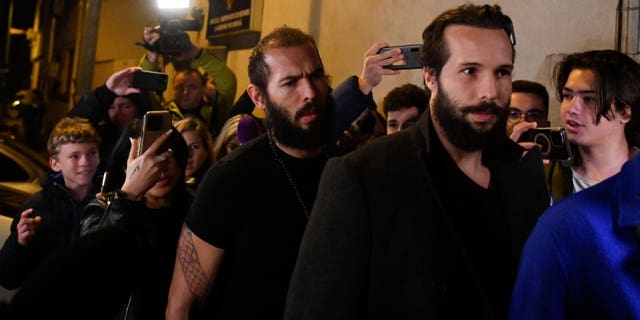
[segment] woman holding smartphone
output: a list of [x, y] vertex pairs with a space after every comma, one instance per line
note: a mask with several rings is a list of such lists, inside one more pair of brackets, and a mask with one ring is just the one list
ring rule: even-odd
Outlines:
[[104, 192], [94, 204], [84, 209], [82, 236], [68, 247], [54, 253], [33, 276], [27, 279], [12, 301], [9, 311], [18, 318], [56, 317], [102, 319], [163, 319], [175, 259], [176, 247], [184, 218], [192, 202], [192, 196], [184, 187], [184, 175], [188, 154], [187, 147], [180, 133], [174, 129], [161, 134], [145, 152], [138, 156], [140, 140], [131, 138], [139, 136], [138, 126], [134, 125], [121, 136], [114, 151]]
[[[124, 180], [119, 188], [113, 191], [108, 207], [104, 213], [93, 211], [92, 216], [101, 216], [96, 232], [108, 228], [119, 228], [128, 238], [137, 240], [129, 244], [135, 253], [134, 264], [122, 272], [136, 272], [133, 286], [126, 304], [121, 305], [121, 311], [129, 314], [128, 319], [147, 319], [164, 317], [164, 311], [175, 258], [175, 251], [184, 218], [192, 201], [192, 197], [185, 187], [184, 180], [188, 154], [187, 146], [181, 134], [174, 128], [160, 135], [145, 152], [138, 156], [138, 150], [141, 145], [141, 139], [131, 139], [127, 136], [122, 137], [113, 154], [111, 171], [126, 169]], [[107, 184], [113, 186], [119, 184], [117, 180]], [[110, 179], [118, 174], [109, 173]], [[85, 221], [91, 217], [87, 216]]]

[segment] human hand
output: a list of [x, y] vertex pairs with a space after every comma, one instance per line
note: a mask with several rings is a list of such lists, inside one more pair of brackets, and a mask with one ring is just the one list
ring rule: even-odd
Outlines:
[[[534, 142], [518, 142], [518, 141], [523, 133], [529, 130], [537, 127], [537, 122], [530, 122], [522, 121], [514, 126], [511, 134], [510, 139], [517, 143], [525, 149], [523, 156], [530, 150], [535, 147], [539, 145]], [[546, 164], [549, 163], [549, 160], [546, 159], [542, 162]]]
[[365, 52], [362, 72], [358, 80], [360, 89], [366, 95], [370, 93], [381, 81], [383, 75], [395, 75], [400, 73], [401, 71], [384, 68], [384, 66], [392, 64], [403, 59], [404, 57], [399, 48], [391, 50], [378, 54], [378, 52], [381, 48], [390, 46], [385, 42], [376, 42]]
[[29, 216], [33, 211], [33, 207], [24, 211], [20, 215], [20, 219], [17, 225], [18, 243], [23, 246], [27, 246], [30, 242], [37, 231], [37, 229], [41, 221], [41, 216], [37, 216], [31, 219]]
[[[514, 141], [514, 142], [518, 142], [518, 141], [523, 133], [529, 130], [537, 127], [537, 123], [535, 122], [530, 122], [522, 121], [514, 126], [511, 134], [510, 135], [510, 139]], [[526, 142], [521, 142], [524, 143]]]
[[140, 93], [140, 89], [131, 87], [130, 86], [132, 79], [132, 75], [136, 72], [143, 70], [138, 67], [128, 67], [113, 74], [107, 79], [106, 83], [106, 87], [115, 94], [119, 96], [123, 96], [134, 93]]
[[162, 135], [140, 156], [136, 158], [140, 144], [140, 139], [132, 139], [132, 143], [127, 163], [126, 176], [125, 181], [120, 189], [123, 196], [130, 200], [141, 200], [146, 192], [157, 182], [163, 169], [167, 165], [167, 160], [174, 152], [170, 149], [158, 155], [156, 155], [161, 146], [171, 134], [172, 128]]
[[211, 76], [207, 76], [207, 82], [204, 89], [204, 97], [207, 102], [211, 104], [215, 102], [218, 94], [216, 87]]

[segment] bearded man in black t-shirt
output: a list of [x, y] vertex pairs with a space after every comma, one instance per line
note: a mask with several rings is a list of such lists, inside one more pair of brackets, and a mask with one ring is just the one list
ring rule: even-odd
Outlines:
[[329, 81], [313, 38], [297, 29], [281, 27], [265, 37], [253, 51], [249, 65], [250, 84], [246, 92], [258, 108], [265, 109], [267, 116], [267, 133], [238, 148], [218, 162], [207, 172], [200, 185], [193, 205], [187, 217], [179, 243], [167, 310], [167, 319], [205, 318], [228, 319], [282, 319], [289, 280], [296, 260], [300, 242], [314, 202], [321, 174], [328, 157], [327, 145], [336, 142], [335, 132], [342, 132], [372, 100], [371, 89], [380, 82], [382, 74], [398, 74], [395, 70], [384, 69], [383, 65], [394, 63], [402, 58], [398, 49], [376, 54], [386, 43], [376, 43], [367, 51], [362, 76], [351, 77], [330, 93]]

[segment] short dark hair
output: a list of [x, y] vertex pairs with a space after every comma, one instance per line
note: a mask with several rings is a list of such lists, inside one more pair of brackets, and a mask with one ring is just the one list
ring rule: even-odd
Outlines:
[[[132, 139], [140, 137], [142, 130], [142, 121], [136, 118], [128, 127], [124, 129], [117, 142], [110, 156], [109, 164], [107, 170], [108, 178], [103, 188], [104, 192], [110, 192], [114, 191], [122, 186], [126, 179], [126, 170]], [[172, 156], [175, 160], [180, 173], [179, 181], [172, 191], [180, 190], [184, 190], [185, 172], [188, 160], [188, 147], [181, 133], [174, 128], [168, 138], [160, 149], [157, 154], [163, 152], [169, 148], [173, 151]]]
[[523, 80], [516, 80], [518, 81], [513, 81], [512, 86], [512, 93], [527, 93], [535, 95], [542, 99], [544, 108], [545, 116], [548, 116], [549, 106], [549, 96], [547, 91], [545, 87], [541, 84], [533, 81]]
[[292, 47], [302, 45], [307, 43], [312, 45], [322, 67], [323, 65], [314, 39], [309, 35], [296, 28], [292, 28], [285, 25], [277, 28], [263, 38], [253, 50], [249, 59], [248, 72], [250, 82], [256, 86], [265, 95], [269, 74], [269, 69], [264, 59], [265, 51], [272, 48]]
[[133, 93], [123, 96], [124, 98], [128, 98], [136, 108], [136, 117], [142, 117], [149, 109], [151, 105], [151, 103], [149, 95], [144, 93]]
[[578, 69], [589, 70], [593, 72], [595, 79], [596, 103], [596, 125], [603, 117], [610, 120], [610, 109], [612, 103], [616, 111], [622, 113], [627, 105], [631, 108], [631, 120], [625, 127], [625, 135], [629, 143], [635, 140], [634, 135], [637, 131], [640, 112], [640, 65], [630, 57], [618, 51], [612, 50], [596, 50], [570, 54], [557, 64], [554, 70], [554, 75], [557, 98], [561, 101], [563, 100], [563, 89], [572, 70]]
[[430, 95], [430, 91], [421, 88], [413, 84], [408, 83], [393, 89], [384, 97], [383, 104], [383, 111], [386, 116], [391, 111], [396, 111], [414, 106], [417, 108], [420, 114], [425, 111], [429, 103]]
[[193, 74], [197, 76], [201, 82], [202, 86], [206, 85], [208, 80], [207, 75], [206, 75], [202, 73], [197, 69], [193, 68], [182, 68], [184, 69], [177, 70], [177, 71], [174, 76], [174, 82], [176, 77], [180, 74], [184, 73], [186, 75]]
[[503, 29], [510, 40], [512, 48], [512, 60], [515, 59], [515, 38], [512, 21], [508, 16], [502, 13], [500, 6], [496, 5], [480, 5], [465, 4], [444, 12], [437, 17], [427, 26], [422, 35], [423, 43], [420, 54], [420, 61], [423, 66], [435, 72], [435, 76], [439, 75], [442, 68], [449, 58], [450, 54], [444, 40], [444, 32], [447, 27], [451, 25], [462, 25], [481, 28], [492, 29]]

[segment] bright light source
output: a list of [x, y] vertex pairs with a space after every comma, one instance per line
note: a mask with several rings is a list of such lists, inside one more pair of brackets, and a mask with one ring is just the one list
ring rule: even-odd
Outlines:
[[163, 9], [184, 9], [189, 8], [190, 4], [190, 0], [158, 0], [157, 2], [158, 8]]

